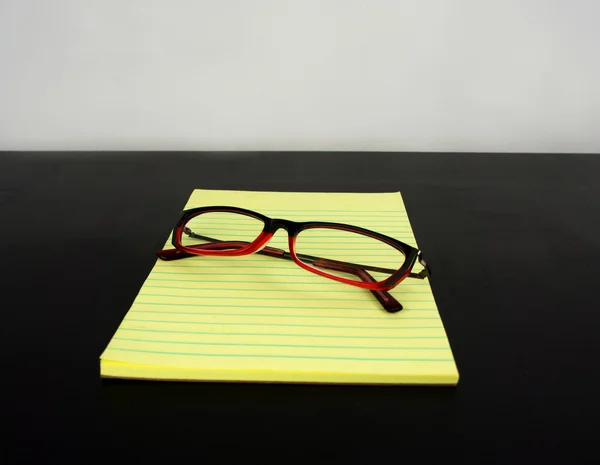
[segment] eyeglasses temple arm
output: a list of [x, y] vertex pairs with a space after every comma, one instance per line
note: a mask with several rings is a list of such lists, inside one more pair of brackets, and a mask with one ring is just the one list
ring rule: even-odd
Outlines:
[[[200, 244], [194, 247], [200, 250], [205, 249], [213, 250], [221, 248], [232, 248], [241, 244], [246, 245], [249, 243], [242, 241], [224, 241], [206, 236], [200, 235], [195, 233], [188, 228], [184, 228], [184, 233], [190, 237], [211, 242], [210, 244]], [[392, 274], [397, 270], [339, 261], [305, 254], [297, 254], [298, 258], [304, 261], [312, 264], [316, 260], [325, 260], [330, 263], [355, 269], [359, 269]], [[293, 260], [291, 254], [285, 250], [266, 246], [255, 254], [265, 255], [277, 258], [281, 258], [289, 260]], [[182, 256], [181, 258], [186, 258]]]
[[[303, 261], [322, 268], [344, 272], [355, 275], [364, 282], [372, 283], [377, 281], [366, 270], [387, 273], [394, 273], [396, 270], [351, 263], [334, 260], [303, 254], [297, 254], [297, 257]], [[211, 242], [208, 244], [199, 244], [194, 248], [203, 249], [218, 249], [231, 248], [242, 244], [247, 246], [248, 242], [238, 241], [223, 241], [194, 233], [191, 229], [185, 228], [184, 233], [190, 237]], [[383, 291], [369, 290], [388, 313], [395, 313], [403, 309], [402, 305], [387, 291]], [[175, 260], [192, 256], [194, 255], [176, 249], [160, 250], [157, 254], [162, 260]], [[281, 259], [293, 260], [292, 255], [288, 252], [284, 250], [270, 247], [266, 247], [255, 253]], [[408, 277], [423, 279], [430, 275], [429, 268], [419, 254], [420, 263], [425, 267], [420, 273], [410, 273]]]
[[[215, 249], [216, 244], [222, 248], [231, 248], [232, 245], [241, 244], [247, 245], [247, 242], [237, 241], [223, 241], [210, 237], [197, 234], [190, 229], [186, 227], [183, 232], [190, 237], [212, 242], [209, 244], [200, 244], [197, 248]], [[298, 258], [305, 260], [311, 263], [315, 260], [328, 260], [329, 262], [354, 268], [371, 271], [387, 273], [394, 273], [396, 270], [389, 269], [333, 260], [304, 254], [297, 254]], [[291, 254], [285, 250], [266, 246], [261, 251], [255, 252], [258, 254], [281, 258], [289, 260], [293, 260]], [[168, 260], [172, 260], [190, 257], [195, 255], [173, 249], [166, 249], [158, 252], [159, 257]], [[424, 279], [431, 276], [431, 270], [423, 258], [420, 251], [417, 259], [423, 268], [420, 272], [416, 273], [411, 272], [407, 277], [419, 279]]]
[[[364, 269], [360, 268], [360, 265], [315, 257], [310, 257], [314, 266], [327, 269], [340, 271], [346, 273], [352, 274], [356, 276], [366, 283], [376, 283], [377, 281]], [[371, 290], [370, 291], [388, 313], [396, 313], [403, 309], [403, 307], [388, 291]], [[395, 271], [391, 270], [392, 274]]]

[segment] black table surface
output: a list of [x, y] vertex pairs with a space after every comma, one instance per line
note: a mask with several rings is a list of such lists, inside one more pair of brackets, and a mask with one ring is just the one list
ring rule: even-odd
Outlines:
[[[600, 156], [585, 155], [373, 153], [112, 153], [4, 153], [0, 153], [0, 215], [2, 380], [0, 384], [0, 463], [89, 463], [126, 457], [135, 463], [222, 460], [287, 462], [294, 459], [316, 462], [433, 461], [459, 459], [464, 463], [592, 463], [599, 457], [592, 441], [598, 440], [600, 327]], [[100, 380], [98, 359], [134, 299], [189, 194], [194, 188], [285, 191], [402, 192], [416, 236], [434, 271], [431, 282], [462, 378], [457, 388], [148, 382]]]

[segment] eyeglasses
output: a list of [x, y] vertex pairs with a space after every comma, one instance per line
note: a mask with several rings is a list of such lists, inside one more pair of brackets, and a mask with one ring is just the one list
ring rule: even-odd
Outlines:
[[[398, 240], [370, 230], [345, 224], [322, 222], [296, 222], [283, 219], [274, 219], [253, 211], [229, 206], [211, 206], [185, 210], [173, 231], [172, 243], [175, 248], [157, 251], [158, 258], [169, 261], [196, 256], [242, 256], [256, 253], [274, 258], [291, 260], [304, 269], [320, 276], [368, 290], [373, 294], [387, 312], [395, 313], [403, 309], [402, 305], [388, 292], [406, 278], [426, 279], [431, 273], [419, 250]], [[266, 246], [272, 237], [281, 227], [288, 232], [289, 251]], [[413, 273], [412, 268], [418, 260], [424, 269], [418, 273]]]

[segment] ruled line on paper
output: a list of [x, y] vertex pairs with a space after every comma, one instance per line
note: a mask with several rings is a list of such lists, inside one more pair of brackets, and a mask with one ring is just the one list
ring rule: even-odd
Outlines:
[[266, 323], [262, 322], [258, 323], [244, 322], [225, 322], [221, 321], [217, 322], [213, 320], [211, 321], [179, 321], [159, 319], [148, 319], [130, 318], [126, 317], [127, 321], [158, 323], [170, 323], [192, 325], [208, 325], [251, 326], [271, 326], [294, 327], [305, 327], [335, 329], [358, 329], [381, 330], [394, 330], [399, 328], [392, 326], [367, 326], [337, 325], [325, 325], [319, 324], [315, 325], [287, 323]]
[[164, 351], [111, 347], [110, 350], [148, 353], [170, 355], [194, 356], [201, 357], [229, 357], [234, 358], [239, 357], [262, 358], [272, 358], [311, 359], [336, 360], [371, 361], [389, 361], [396, 362], [400, 361], [421, 362], [453, 362], [452, 358], [439, 359], [421, 358], [387, 358], [365, 357], [346, 357], [324, 356], [296, 355], [253, 354], [243, 353], [230, 354], [224, 353], [200, 353], [178, 352], [170, 352]]
[[[337, 295], [339, 295], [339, 291], [330, 289], [295, 289], [263, 288], [259, 289], [253, 288], [232, 287], [228, 288], [215, 288], [199, 287], [195, 286], [191, 287], [173, 286], [163, 286], [149, 285], [145, 284], [143, 289], [169, 289], [193, 291], [200, 291], [204, 292], [209, 291], [237, 291], [250, 292], [273, 293], [273, 292], [291, 294], [299, 292], [320, 293], [327, 293]], [[367, 291], [363, 289], [344, 289], [344, 294], [352, 294], [352, 293], [364, 295]], [[426, 295], [431, 293], [427, 291], [409, 291], [402, 289], [400, 294], [404, 295], [411, 294], [421, 294]], [[217, 295], [214, 297], [222, 297], [222, 295]], [[198, 281], [190, 281], [194, 283]]]
[[[267, 336], [274, 338], [278, 337], [312, 338], [357, 339], [385, 339], [389, 340], [404, 339], [446, 339], [446, 335], [438, 336], [408, 336], [404, 335], [383, 336], [379, 335], [375, 336], [354, 335], [318, 334], [288, 333], [261, 333], [227, 332], [179, 330], [172, 330], [145, 328], [134, 328], [123, 326], [118, 331], [129, 331], [159, 333], [190, 334], [208, 336], [229, 336], [258, 337], [263, 338]], [[439, 326], [421, 326], [405, 328], [397, 328], [401, 330], [439, 330], [443, 328]]]
[[[179, 298], [202, 299], [218, 299], [222, 296], [205, 296], [181, 295], [181, 293], [173, 294], [166, 294], [148, 293], [144, 292], [139, 294], [141, 296], [160, 297]], [[301, 301], [332, 301], [336, 302], [345, 301], [356, 302], [356, 298], [351, 298], [333, 297], [329, 298], [323, 297], [302, 297]], [[297, 297], [283, 297], [279, 296], [274, 298], [239, 296], [233, 296], [229, 295], [227, 299], [241, 299], [239, 300], [248, 299], [273, 300], [281, 301], [284, 300], [292, 300], [297, 301]], [[406, 302], [424, 302], [433, 303], [433, 299], [402, 299]], [[280, 308], [286, 308], [290, 305], [280, 305]]]
[[[323, 282], [319, 282], [316, 280], [307, 280], [313, 275], [307, 274], [302, 277], [307, 277], [306, 281], [287, 281], [277, 284], [303, 285], [334, 286], [348, 286], [343, 283], [328, 280], [325, 278], [319, 277]], [[214, 283], [224, 283], [239, 282], [236, 280], [225, 280], [221, 279], [217, 280], [193, 279], [189, 280], [173, 279], [168, 279], [162, 278], [158, 279], [152, 278], [148, 278], [147, 281], [172, 282]], [[271, 284], [274, 282], [265, 280], [257, 281], [247, 281], [246, 279], [245, 283]], [[426, 283], [415, 283], [410, 286], [430, 287]], [[198, 275], [211, 277], [214, 273], [197, 273]], [[253, 275], [239, 275], [249, 278], [253, 277]], [[189, 275], [189, 273], [178, 273], [180, 274]], [[226, 274], [223, 276], [231, 276], [230, 274]]]
[[[294, 318], [319, 319], [341, 319], [364, 320], [369, 320], [382, 321], [382, 319], [377, 317], [370, 317], [327, 315], [284, 314], [256, 314], [244, 312], [240, 313], [214, 312], [207, 312], [203, 311], [195, 312], [146, 310], [132, 309], [129, 313], [180, 315], [195, 315], [218, 316], [222, 317], [227, 316], [259, 317]], [[437, 317], [404, 317], [401, 321], [410, 320], [437, 320]], [[305, 310], [319, 310], [306, 307]], [[205, 308], [214, 308], [214, 306], [208, 306]], [[197, 308], [194, 304], [190, 306]]]
[[388, 345], [382, 346], [373, 346], [363, 345], [359, 346], [345, 345], [318, 345], [296, 344], [280, 344], [258, 343], [234, 343], [214, 342], [192, 341], [171, 340], [149, 339], [118, 337], [114, 337], [114, 340], [118, 340], [136, 342], [153, 342], [167, 344], [196, 345], [238, 347], [242, 346], [257, 347], [285, 347], [319, 349], [334, 349], [369, 350], [418, 350], [431, 351], [448, 350], [448, 346], [435, 347], [421, 346], [417, 347], [413, 346], [392, 346]]
[[[232, 225], [236, 226], [240, 224], [234, 220], [236, 219], [224, 219], [217, 221], [208, 217], [196, 216], [191, 221], [195, 220], [199, 223], [208, 226], [206, 227], [226, 225]], [[380, 221], [380, 220], [367, 217], [357, 221], [372, 224], [379, 224], [396, 226], [399, 225], [405, 225], [409, 223], [409, 220], [405, 219], [384, 220]], [[245, 217], [248, 218], [246, 224], [240, 226], [240, 228], [245, 229], [249, 228], [254, 229], [249, 225], [254, 224], [259, 225], [263, 223], [263, 221], [257, 218]], [[338, 221], [322, 221], [320, 220], [315, 223], [338, 224]], [[294, 221], [298, 223], [304, 223], [308, 221]], [[411, 226], [402, 226], [406, 228]], [[313, 222], [312, 220], [307, 222]]]
[[[213, 295], [199, 296], [168, 294], [151, 294], [143, 293], [139, 296], [146, 297], [160, 297], [180, 299], [199, 299], [190, 304], [177, 302], [167, 304], [162, 302], [149, 302], [139, 301], [138, 304], [171, 306], [184, 305], [228, 308], [267, 308], [290, 309], [300, 308], [307, 309], [318, 309], [311, 304], [320, 304], [328, 310], [335, 310], [337, 309], [345, 311], [351, 310], [362, 311], [371, 311], [371, 308], [359, 307], [349, 307], [344, 304], [340, 305], [331, 305], [337, 302], [350, 302], [357, 303], [356, 299], [329, 298], [283, 297], [277, 297], [267, 300], [273, 302], [283, 302], [274, 306], [256, 305], [241, 305], [234, 303], [221, 305], [212, 303], [213, 300], [222, 301], [222, 297]], [[420, 310], [436, 311], [435, 302], [430, 299], [424, 299], [420, 300], [403, 298], [406, 307], [410, 307], [411, 311]], [[251, 301], [264, 301], [268, 299], [258, 297], [246, 296], [234, 296], [228, 295], [227, 300]], [[311, 303], [306, 306], [300, 306], [292, 305], [288, 302], [281, 301], [295, 301], [300, 300]], [[427, 307], [408, 305], [414, 303], [420, 304], [425, 303], [432, 305]], [[205, 304], [201, 301], [212, 301]]]

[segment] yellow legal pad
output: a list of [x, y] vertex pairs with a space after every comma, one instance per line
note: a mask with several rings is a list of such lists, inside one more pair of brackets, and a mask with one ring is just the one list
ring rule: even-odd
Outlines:
[[[171, 262], [157, 261], [126, 316], [101, 357], [101, 376], [106, 377], [168, 380], [334, 383], [457, 385], [458, 374], [449, 343], [428, 280], [406, 279], [391, 292], [405, 307], [397, 314], [387, 314], [369, 291], [321, 277], [302, 269], [293, 262], [260, 255], [243, 257], [194, 257]], [[299, 221], [324, 221], [346, 223], [371, 229], [418, 247], [400, 193], [295, 193], [194, 190], [184, 209], [203, 206], [226, 205], [247, 208], [269, 216]], [[287, 233], [280, 229], [268, 245], [287, 250]]]

